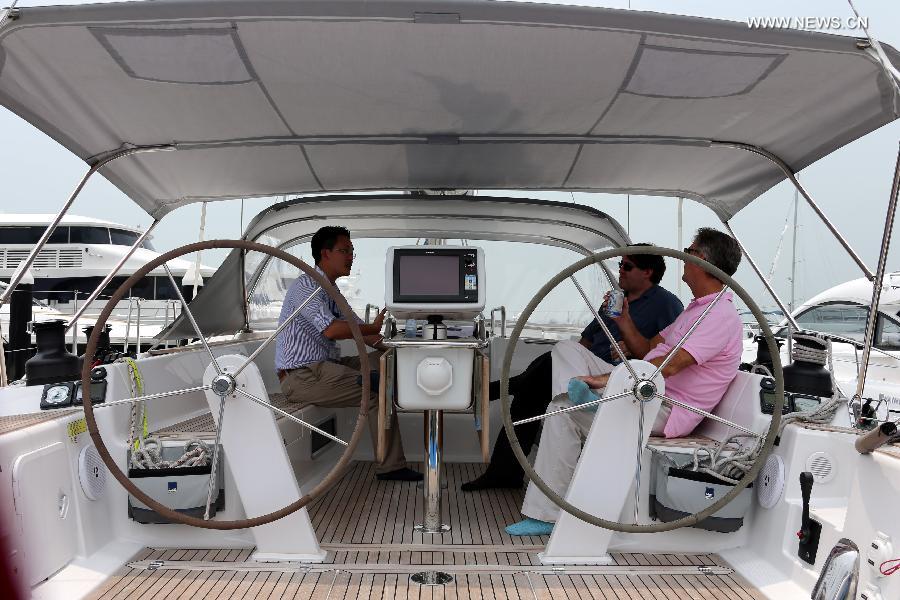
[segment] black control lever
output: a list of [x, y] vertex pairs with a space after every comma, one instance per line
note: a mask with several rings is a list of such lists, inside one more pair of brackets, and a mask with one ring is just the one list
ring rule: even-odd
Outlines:
[[814, 478], [811, 472], [802, 472], [800, 475], [800, 482], [802, 498], [802, 511], [801, 530], [797, 533], [801, 541], [809, 538], [810, 534], [810, 528], [809, 505], [811, 497], [811, 492], [814, 481]]
[[801, 528], [797, 533], [799, 540], [798, 556], [803, 560], [810, 564], [814, 564], [817, 552], [818, 545], [822, 527], [820, 523], [810, 518], [809, 511], [809, 507], [814, 478], [811, 472], [802, 472], [800, 475], [800, 482], [802, 498], [802, 513]]

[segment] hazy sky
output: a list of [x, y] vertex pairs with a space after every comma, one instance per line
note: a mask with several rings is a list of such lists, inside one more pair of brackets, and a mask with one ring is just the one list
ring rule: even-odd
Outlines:
[[[874, 271], [900, 138], [900, 123], [895, 122], [836, 152], [801, 172], [800, 180]], [[56, 212], [86, 169], [85, 164], [53, 141], [5, 109], [0, 109], [0, 162], [3, 166], [0, 212]], [[633, 0], [630, 4], [635, 9], [728, 19], [743, 22], [749, 17], [849, 17], [853, 14], [845, 0], [788, 1], [780, 0], [735, 1], [731, 0]], [[801, 199], [796, 289], [798, 300], [862, 274]], [[676, 245], [676, 199], [631, 196], [629, 220], [625, 196], [549, 193], [530, 196], [585, 203], [605, 211], [629, 227], [632, 239], [672, 247]], [[733, 220], [734, 228], [767, 273], [793, 200], [793, 188], [784, 183], [770, 190]], [[147, 226], [152, 220], [102, 177], [95, 177], [72, 207], [70, 213], [101, 218], [131, 225]], [[870, 32], [881, 41], [900, 49], [900, 3], [895, 0], [856, 0], [857, 9], [869, 19]], [[162, 251], [197, 239], [200, 204], [179, 209], [162, 220], [155, 233], [154, 244]], [[241, 201], [227, 201], [208, 204], [207, 237], [238, 237], [241, 232]], [[710, 210], [692, 201], [685, 201], [684, 228], [687, 236], [700, 225], [721, 226]], [[789, 293], [791, 235], [789, 230], [773, 282], [786, 300]], [[761, 305], [773, 305], [748, 267], [743, 264], [736, 277], [755, 295]], [[244, 201], [243, 225], [247, 224], [258, 211], [276, 200], [255, 199]], [[888, 263], [889, 269], [900, 269], [900, 240], [896, 241]], [[628, 1], [576, 2], [625, 9]], [[215, 267], [222, 256], [205, 256], [203, 262]], [[674, 290], [677, 284], [669, 274], [663, 284]], [[19, 7], [42, 4], [24, 0]], [[75, 0], [57, 4], [82, 4]], [[845, 34], [863, 35], [860, 30]]]

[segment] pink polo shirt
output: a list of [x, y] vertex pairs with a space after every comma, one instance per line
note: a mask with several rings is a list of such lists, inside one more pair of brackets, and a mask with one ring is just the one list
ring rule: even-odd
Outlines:
[[[712, 411], [722, 398], [739, 367], [742, 351], [742, 323], [732, 301], [732, 294], [727, 291], [681, 347], [692, 355], [696, 363], [665, 379], [665, 395], [708, 412]], [[645, 360], [667, 355], [696, 321], [709, 303], [715, 298], [716, 293], [692, 300], [671, 325], [664, 329], [659, 334], [664, 340], [646, 355]], [[664, 429], [665, 438], [686, 436], [691, 433], [704, 417], [674, 405]]]

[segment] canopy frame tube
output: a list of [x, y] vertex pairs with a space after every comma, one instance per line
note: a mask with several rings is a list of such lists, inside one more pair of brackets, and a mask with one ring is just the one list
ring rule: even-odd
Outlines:
[[787, 319], [790, 326], [795, 330], [800, 329], [789, 310], [771, 285], [736, 234], [728, 221], [723, 220], [722, 222], [730, 234], [735, 240], [749, 263], [760, 279], [763, 284]]
[[47, 228], [24, 262], [19, 264], [10, 281], [9, 286], [0, 299], [0, 308], [8, 301], [12, 293], [27, 271], [32, 265], [35, 259], [84, 187], [91, 177], [103, 167], [113, 161], [124, 157], [139, 153], [174, 150], [172, 145], [158, 145], [154, 146], [134, 147], [111, 152], [91, 166], [87, 172], [82, 178], [68, 199]]
[[878, 310], [884, 275], [886, 270], [886, 263], [892, 235], [894, 221], [900, 188], [900, 145], [898, 145], [898, 154], [889, 201], [877, 268], [873, 288], [873, 292], [866, 327], [862, 359], [860, 363], [854, 400], [860, 400], [862, 395], [875, 332], [875, 326], [877, 322]]
[[767, 159], [780, 169], [797, 190], [806, 200], [809, 205], [849, 255], [862, 271], [865, 277], [872, 281], [876, 277], [860, 257], [799, 182], [794, 173], [784, 161], [774, 154], [760, 147], [736, 142], [720, 142], [712, 141], [713, 146], [726, 146], [745, 150], [759, 155]]
[[88, 297], [73, 316], [65, 331], [68, 332], [88, 308], [91, 303], [96, 299], [134, 253], [144, 242], [160, 221], [160, 219], [156, 219], [150, 225], [138, 238], [131, 247]]

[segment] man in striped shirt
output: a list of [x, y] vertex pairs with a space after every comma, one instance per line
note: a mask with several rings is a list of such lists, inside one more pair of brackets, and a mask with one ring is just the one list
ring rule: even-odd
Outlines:
[[[323, 407], [351, 407], [359, 405], [361, 396], [360, 360], [358, 356], [341, 358], [336, 340], [352, 338], [350, 325], [342, 316], [333, 299], [305, 272], [294, 281], [286, 295], [278, 324], [283, 323], [299, 306], [304, 305], [300, 312], [281, 333], [276, 340], [275, 364], [283, 393], [292, 401], [304, 406], [311, 405]], [[350, 274], [354, 253], [349, 231], [345, 227], [325, 226], [314, 234], [311, 244], [317, 271], [332, 283], [338, 278]], [[418, 481], [422, 479], [421, 473], [407, 468], [396, 413], [392, 414], [390, 429], [386, 431], [386, 451], [384, 461], [376, 466], [376, 477], [382, 480]], [[365, 324], [353, 313], [367, 345], [377, 350], [368, 354], [370, 367], [378, 364], [382, 349], [380, 333], [385, 315], [385, 308], [371, 324]], [[369, 425], [373, 447], [377, 447], [377, 385], [372, 385], [369, 401]]]

